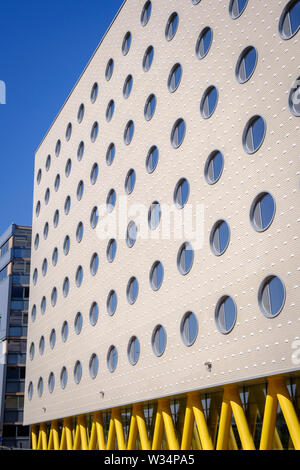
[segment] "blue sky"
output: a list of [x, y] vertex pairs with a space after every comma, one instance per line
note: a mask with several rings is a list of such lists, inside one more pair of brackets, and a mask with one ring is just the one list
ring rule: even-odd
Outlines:
[[1, 164], [0, 177], [0, 236], [12, 222], [22, 225], [32, 225], [33, 173], [35, 151], [55, 118], [123, 2], [122, 0], [4, 0], [1, 2], [0, 25], [0, 80], [6, 83], [6, 105], [0, 104], [0, 160]]

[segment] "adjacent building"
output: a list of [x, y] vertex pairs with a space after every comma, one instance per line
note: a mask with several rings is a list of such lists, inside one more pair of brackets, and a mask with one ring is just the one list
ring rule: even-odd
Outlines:
[[299, 403], [300, 322], [299, 309], [299, 66], [299, 0], [258, 0], [126, 0], [37, 151], [35, 161], [33, 236], [24, 425], [32, 425], [32, 448], [67, 449], [153, 449], [300, 448]]
[[0, 238], [0, 431], [1, 445], [16, 448], [30, 448], [29, 426], [23, 426], [24, 394], [25, 380], [26, 346], [27, 331], [30, 275], [31, 233], [31, 228], [12, 224]]

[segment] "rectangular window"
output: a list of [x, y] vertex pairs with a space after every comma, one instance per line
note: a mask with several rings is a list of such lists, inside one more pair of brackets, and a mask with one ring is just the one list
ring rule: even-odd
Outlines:
[[8, 253], [9, 249], [9, 240], [1, 247], [0, 252], [0, 257], [2, 257], [6, 255]]

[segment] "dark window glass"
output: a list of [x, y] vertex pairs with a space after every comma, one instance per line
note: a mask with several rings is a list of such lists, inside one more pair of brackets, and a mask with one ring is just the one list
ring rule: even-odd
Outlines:
[[209, 27], [205, 27], [201, 32], [197, 41], [196, 48], [196, 56], [200, 59], [204, 58], [207, 54], [208, 53], [212, 43], [213, 35], [212, 29]]
[[217, 87], [211, 86], [207, 88], [208, 89], [204, 92], [200, 105], [200, 111], [203, 118], [206, 119], [210, 118], [214, 112], [216, 108], [218, 101], [218, 92], [216, 88]]
[[173, 39], [177, 31], [179, 22], [179, 18], [177, 13], [175, 12], [170, 16], [166, 26], [165, 35], [165, 36], [168, 42], [169, 41]]
[[279, 32], [281, 37], [286, 40], [292, 37], [299, 31], [300, 25], [300, 0], [291, 0], [285, 7], [281, 15], [279, 22]]
[[217, 256], [219, 256], [223, 254], [226, 250], [228, 246], [230, 237], [230, 232], [229, 227], [226, 221], [222, 220], [216, 222], [211, 232], [210, 239], [210, 245], [213, 253]]
[[256, 231], [260, 232], [265, 230], [269, 227], [273, 220], [275, 213], [275, 202], [271, 194], [266, 192], [263, 192], [255, 199], [252, 205], [250, 212], [250, 218], [253, 226]]
[[235, 303], [233, 299], [229, 296], [223, 296], [217, 304], [215, 312], [215, 319], [217, 326], [219, 330], [222, 334], [226, 334], [230, 332], [234, 326], [236, 321], [237, 311]]
[[279, 277], [273, 275], [266, 278], [262, 283], [260, 287], [258, 295], [258, 299], [261, 311], [266, 317], [271, 318], [277, 316], [281, 311], [283, 307], [285, 300], [285, 288], [282, 282]]
[[266, 130], [266, 125], [264, 119], [260, 116], [256, 115], [251, 118], [246, 125], [244, 130], [243, 137], [243, 142], [244, 150], [249, 154], [253, 154], [259, 149], [263, 142], [265, 136]]
[[206, 163], [204, 171], [206, 180], [209, 184], [213, 184], [217, 182], [219, 179], [222, 173], [224, 165], [224, 160], [223, 156], [221, 152], [217, 150], [214, 150], [209, 156]]
[[236, 67], [236, 77], [239, 83], [243, 84], [251, 77], [254, 72], [257, 62], [257, 51], [254, 46], [249, 46], [243, 50], [238, 60]]

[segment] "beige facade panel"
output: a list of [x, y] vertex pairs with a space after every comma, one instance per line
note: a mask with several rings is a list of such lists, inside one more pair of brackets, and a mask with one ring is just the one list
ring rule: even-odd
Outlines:
[[[35, 268], [38, 273], [36, 285], [31, 282], [24, 423], [30, 424], [219, 385], [298, 370], [300, 330], [299, 299], [299, 120], [289, 109], [289, 92], [299, 73], [299, 33], [284, 41], [278, 31], [279, 19], [287, 1], [275, 0], [250, 0], [240, 17], [233, 20], [228, 13], [228, 0], [202, 1], [194, 6], [190, 0], [152, 0], [151, 16], [146, 26], [140, 25], [144, 0], [127, 0], [36, 153], [35, 172], [32, 262], [32, 278]], [[278, 276], [285, 286], [284, 304], [279, 314], [271, 318], [264, 316], [257, 300], [261, 282], [270, 275]], [[276, 209], [272, 224], [264, 231], [254, 231], [249, 215], [253, 201], [261, 192], [269, 192], [274, 198]], [[246, 153], [242, 141], [245, 124], [254, 115], [262, 116], [267, 126], [262, 146], [253, 154]], [[215, 308], [224, 294], [230, 296], [236, 305], [236, 321], [229, 334], [220, 333], [215, 320]], [[235, 70], [240, 54], [249, 45], [257, 49], [257, 63], [253, 75], [243, 85], [237, 81]], [[216, 257], [210, 246], [211, 229], [218, 220], [226, 220], [230, 230], [230, 241], [224, 253]], [[224, 166], [220, 179], [214, 184], [208, 184], [204, 174], [205, 164], [210, 153], [217, 149], [224, 155]], [[198, 334], [192, 346], [185, 346], [179, 326], [187, 311], [194, 312], [198, 323]], [[204, 92], [212, 84], [218, 91], [218, 104], [212, 116], [205, 120], [200, 113], [200, 103]], [[195, 248], [192, 269], [185, 275], [180, 274], [177, 265], [178, 248], [187, 241]], [[101, 213], [97, 227], [92, 229], [89, 217], [94, 206], [102, 208], [112, 187], [117, 192], [116, 206], [110, 214]], [[189, 181], [188, 206], [182, 210], [174, 207], [173, 197], [176, 184], [182, 177]], [[196, 58], [195, 49], [200, 32], [206, 27], [212, 28], [213, 38], [209, 51], [203, 59]], [[167, 338], [165, 351], [159, 358], [154, 354], [150, 340], [156, 325], [163, 325]], [[170, 141], [172, 127], [178, 118], [185, 119], [186, 131], [182, 144], [175, 150]], [[161, 288], [154, 292], [149, 283], [151, 266], [158, 260], [163, 264], [164, 276]], [[149, 231], [147, 224], [148, 209], [153, 201], [159, 201], [162, 210], [159, 227]], [[178, 63], [182, 66], [182, 78], [177, 90], [171, 93], [168, 88], [168, 77], [173, 66]], [[153, 144], [159, 148], [159, 163], [151, 175], [145, 170], [146, 155]], [[133, 247], [128, 249], [124, 236], [129, 220], [137, 221], [139, 237]], [[134, 366], [130, 364], [127, 354], [128, 342], [135, 335], [140, 343], [140, 358]], [[127, 283], [133, 275], [139, 281], [137, 301], [130, 306], [126, 293]], [[174, 11], [180, 19], [174, 39], [167, 41], [165, 35], [167, 21]], [[156, 111], [150, 122], [144, 118], [145, 103], [150, 94], [156, 95]], [[107, 367], [107, 353], [112, 344], [118, 349], [118, 364], [113, 374]], [[131, 194], [125, 194], [125, 179], [130, 168], [136, 171], [136, 184]], [[110, 237], [117, 238], [117, 254], [110, 264], [106, 257], [107, 244]], [[147, 73], [142, 69], [143, 57], [149, 45], [154, 47], [153, 63]], [[116, 312], [111, 317], [107, 312], [107, 296], [114, 289], [118, 299]], [[125, 145], [123, 137], [128, 120], [134, 121], [134, 134], [131, 144]], [[92, 354], [97, 354], [99, 361], [98, 375], [92, 379], [88, 370]], [[98, 302], [99, 314], [97, 322], [93, 327], [88, 319], [92, 302]], [[132, 92], [127, 100], [123, 96], [124, 81], [130, 73], [133, 78]], [[128, 55], [122, 55], [122, 41], [128, 30], [133, 35]], [[112, 165], [106, 165], [106, 152], [112, 141], [117, 150]], [[90, 261], [95, 252], [99, 257], [99, 267], [95, 277], [90, 274]], [[82, 333], [75, 334], [74, 321], [78, 312], [83, 315]], [[108, 82], [105, 77], [105, 69], [110, 57], [114, 60], [113, 75]], [[78, 360], [82, 366], [82, 375], [79, 385], [74, 381], [74, 367]], [[110, 99], [116, 104], [112, 120], [107, 122], [105, 114]], [[75, 277], [78, 266], [83, 266], [83, 285], [76, 287]], [[65, 389], [61, 389], [60, 376], [63, 366], [68, 370], [68, 380]], [[93, 186], [89, 179], [94, 163], [98, 164], [98, 179]], [[176, 217], [186, 214], [180, 226], [186, 233], [177, 229], [169, 210]], [[84, 227], [82, 242], [76, 242], [76, 230], [80, 221]], [[99, 130], [96, 142], [91, 142], [91, 128], [98, 121]], [[90, 101], [91, 90], [96, 81], [99, 89], [95, 104]], [[84, 182], [83, 198], [78, 202], [76, 192], [80, 179]], [[71, 248], [67, 256], [63, 254], [64, 237], [69, 235]], [[69, 328], [67, 340], [63, 342], [60, 330], [66, 320]], [[65, 298], [62, 289], [66, 276], [70, 283], [69, 295]], [[82, 102], [85, 108], [82, 123], [77, 122], [77, 113]], [[81, 140], [84, 144], [84, 157], [78, 162], [77, 151]], [[54, 373], [55, 385], [51, 394], [48, 388], [49, 374]], [[59, 249], [57, 266], [51, 265], [54, 247]], [[52, 329], [56, 332], [56, 345], [51, 349], [49, 340]], [[51, 293], [57, 287], [57, 306], [51, 306]], [[71, 198], [70, 212], [65, 216], [64, 207], [67, 196]], [[69, 142], [65, 138], [68, 122], [72, 122], [72, 132]], [[102, 232], [114, 226], [119, 230], [105, 238]], [[68, 158], [72, 163], [71, 174], [66, 178], [65, 169]], [[53, 220], [55, 210], [59, 210], [59, 223], [54, 229]], [[58, 138], [62, 141], [59, 157], [54, 156]], [[40, 355], [39, 346], [41, 336], [45, 339], [45, 351]], [[58, 191], [53, 190], [57, 173], [61, 177]], [[44, 240], [43, 231], [47, 221], [49, 225], [49, 236]], [[192, 214], [193, 231], [188, 230], [188, 214]], [[41, 314], [42, 297], [46, 297], [46, 312]], [[46, 275], [41, 272], [44, 258], [48, 264]], [[42, 395], [37, 394], [40, 377], [43, 381]], [[46, 172], [47, 155], [51, 155], [51, 166]], [[49, 203], [44, 203], [47, 187], [50, 191]], [[35, 347], [34, 358], [29, 359], [32, 342]], [[35, 305], [37, 310], [34, 322], [30, 313]], [[33, 243], [39, 233], [39, 245], [36, 250]], [[29, 400], [28, 389], [32, 382], [33, 394]], [[39, 216], [35, 212], [39, 200], [41, 205]], [[37, 179], [40, 168], [42, 175], [39, 185]]]

